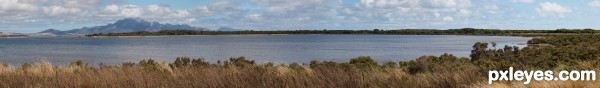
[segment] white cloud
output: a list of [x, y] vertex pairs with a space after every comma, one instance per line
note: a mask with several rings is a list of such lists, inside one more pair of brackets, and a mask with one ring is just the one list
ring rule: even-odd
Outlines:
[[103, 10], [105, 13], [116, 14], [114, 13], [119, 13], [119, 6], [113, 4], [111, 5], [106, 6]]
[[[472, 7], [472, 0], [361, 0], [353, 5], [346, 4], [337, 0], [249, 0], [255, 5], [259, 6], [262, 10], [257, 13], [252, 13], [246, 16], [247, 19], [251, 21], [259, 21], [264, 24], [285, 24], [291, 29], [306, 27], [307, 25], [316, 26], [306, 23], [318, 23], [317, 28], [326, 26], [327, 25], [348, 26], [347, 24], [359, 26], [355, 24], [365, 24], [361, 27], [353, 28], [354, 29], [358, 29], [381, 24], [394, 25], [394, 27], [403, 26], [414, 26], [418, 24], [432, 24], [449, 23], [449, 21], [462, 21], [470, 19], [472, 16], [488, 10], [474, 11], [478, 7]], [[269, 29], [280, 29], [284, 27], [276, 27], [274, 28], [266, 28]], [[490, 9], [498, 9], [498, 7], [493, 7]], [[369, 25], [364, 23], [372, 23]], [[497, 13], [501, 11], [496, 11]]]
[[18, 14], [26, 12], [33, 12], [38, 10], [38, 7], [36, 5], [29, 3], [20, 2], [19, 0], [0, 0], [0, 15], [1, 15], [5, 14], [10, 15]]
[[249, 18], [256, 21], [261, 20], [263, 20], [264, 19], [261, 14], [250, 14], [252, 15], [248, 15], [248, 19]]
[[443, 21], [454, 21], [454, 18], [449, 16], [447, 16], [443, 18]]
[[361, 0], [361, 5], [365, 6], [363, 7], [374, 8], [372, 7], [379, 8], [390, 8], [403, 7], [416, 8], [420, 7], [427, 8], [445, 8], [464, 7], [470, 7], [471, 3], [471, 0]]
[[421, 5], [426, 7], [441, 8], [446, 8], [463, 7], [469, 7], [471, 5], [471, 1], [469, 0], [422, 0], [422, 4], [424, 5]]
[[564, 7], [556, 3], [548, 2], [543, 2], [545, 3], [540, 3], [538, 8], [536, 9], [540, 15], [545, 16], [556, 15], [554, 16], [564, 17], [564, 14], [570, 13], [573, 11], [570, 8]]
[[536, 1], [534, 0], [512, 0], [512, 2], [523, 3], [534, 3]]
[[58, 2], [58, 3], [54, 5], [59, 5], [64, 7], [67, 8], [72, 8], [89, 9], [95, 9], [97, 5], [98, 6], [101, 2], [101, 0], [56, 0], [53, 2]]
[[108, 5], [101, 10], [100, 9], [99, 15], [94, 15], [97, 17], [104, 18], [105, 22], [110, 22], [118, 19], [134, 17], [137, 18], [141, 18], [150, 21], [156, 21], [166, 23], [180, 24], [182, 23], [189, 24], [193, 25], [194, 22], [199, 20], [196, 18], [200, 18], [205, 16], [209, 16], [211, 11], [204, 7], [195, 8], [189, 9], [173, 9], [166, 5], [149, 5], [145, 6], [129, 5], [125, 5], [119, 6], [114, 4], [112, 5]]
[[496, 14], [500, 12], [499, 10], [501, 9], [496, 5], [484, 5], [483, 10], [487, 12], [492, 14]]
[[426, 23], [430, 23], [442, 21], [453, 21], [457, 19], [465, 20], [469, 18], [474, 12], [470, 9], [472, 9], [471, 0], [361, 0], [360, 4], [356, 5], [356, 7], [351, 7], [344, 10], [342, 15], [347, 16], [352, 16], [347, 18], [355, 20], [359, 19], [363, 21], [374, 22], [407, 22]]
[[596, 0], [597, 1], [592, 1], [588, 3], [588, 6], [593, 7], [600, 7], [600, 1]]
[[187, 17], [191, 14], [190, 13], [188, 10], [176, 10], [178, 11], [174, 11], [169, 14], [168, 17], [172, 17], [181, 18]]
[[148, 12], [152, 15], [159, 16], [157, 17], [161, 17], [172, 18], [170, 17], [182, 18], [187, 17], [191, 15], [191, 12], [186, 9], [182, 10], [172, 10], [170, 7], [162, 5], [149, 5], [147, 8]]
[[211, 15], [213, 12], [210, 10], [209, 10], [207, 6], [200, 6], [202, 7], [195, 8], [190, 10], [190, 12], [194, 13], [194, 15], [203, 16]]
[[306, 18], [312, 18], [306, 16], [315, 16], [319, 15], [326, 14], [324, 10], [327, 10], [332, 9], [327, 7], [328, 0], [249, 0], [252, 2], [251, 3], [255, 4], [264, 8], [264, 13], [262, 13], [263, 16], [270, 17], [283, 18], [287, 18], [301, 20], [306, 20]]
[[155, 14], [161, 15], [166, 14], [170, 14], [168, 13], [172, 12], [170, 8], [166, 6], [156, 5], [148, 5], [148, 6], [147, 8], [150, 13]]
[[119, 14], [120, 16], [129, 17], [140, 17], [141, 15], [142, 13], [143, 15], [143, 9], [138, 6], [134, 5], [126, 5], [122, 7], [120, 12]]
[[60, 6], [51, 6], [47, 7], [44, 7], [42, 8], [44, 13], [49, 16], [57, 17], [58, 16], [62, 16], [69, 15], [67, 16], [80, 15], [84, 15], [83, 10], [76, 8], [68, 8]]
[[[137, 17], [153, 19], [157, 19], [176, 18], [188, 18], [192, 16], [193, 12], [189, 11], [193, 9], [190, 9], [172, 10], [170, 7], [161, 5], [149, 5], [145, 8], [140, 7], [135, 5], [126, 5], [122, 6], [112, 5], [108, 5], [101, 11], [103, 17]], [[200, 14], [204, 14], [202, 13], [197, 13]]]
[[54, 17], [62, 18], [67, 17], [80, 16], [91, 15], [86, 12], [92, 12], [96, 10], [97, 10], [97, 6], [101, 4], [101, 0], [24, 0], [24, 2], [33, 2], [38, 3], [43, 11], [44, 15]]
[[409, 1], [393, 0], [361, 0], [361, 5], [362, 5], [369, 8], [378, 7], [378, 8], [391, 7], [395, 7], [399, 6], [404, 3], [415, 3], [417, 2]]

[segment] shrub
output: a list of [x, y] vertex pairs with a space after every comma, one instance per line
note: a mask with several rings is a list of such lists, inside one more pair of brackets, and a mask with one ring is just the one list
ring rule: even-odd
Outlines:
[[384, 68], [397, 68], [398, 66], [399, 65], [395, 62], [390, 62], [392, 61], [388, 62], [387, 62], [384, 64], [383, 65]]
[[19, 69], [24, 70], [26, 70], [32, 67], [33, 67], [33, 65], [26, 63], [25, 63], [21, 65]]
[[135, 65], [135, 63], [129, 62], [125, 62], [120, 65], [123, 67], [134, 67]]
[[210, 65], [208, 61], [207, 63], [204, 59], [205, 58], [199, 58], [197, 59], [193, 59], [191, 62], [192, 65], [196, 67], [200, 67], [209, 66]]
[[81, 60], [78, 60], [70, 62], [69, 66], [80, 67], [85, 67], [84, 62]]
[[226, 67], [227, 66], [232, 65], [238, 67], [246, 67], [253, 66], [255, 65], [255, 61], [253, 60], [246, 60], [246, 58], [244, 57], [240, 57], [236, 58], [230, 58], [229, 62], [225, 62]]
[[175, 61], [173, 62], [175, 63], [170, 64], [170, 67], [175, 68], [181, 68], [185, 66], [189, 66], [188, 65], [190, 62], [190, 58], [188, 57], [177, 57]]
[[359, 56], [359, 57], [351, 59], [349, 63], [351, 65], [361, 69], [373, 68], [378, 67], [378, 66], [377, 62], [376, 62], [368, 56]]

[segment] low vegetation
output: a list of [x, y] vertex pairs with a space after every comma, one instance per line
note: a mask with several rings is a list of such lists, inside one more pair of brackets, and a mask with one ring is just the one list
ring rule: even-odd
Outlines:
[[254, 87], [311, 87], [383, 87], [422, 88], [437, 87], [450, 88], [477, 87], [569, 87], [573, 88], [588, 87], [596, 87], [600, 82], [590, 81], [545, 81], [535, 82], [526, 85], [519, 81], [504, 81], [487, 84], [487, 70], [504, 70], [510, 67], [526, 70], [552, 70], [556, 71], [581, 69], [588, 70], [598, 70], [600, 66], [600, 35], [557, 35], [531, 39], [528, 43], [532, 46], [522, 48], [509, 46], [499, 47], [494, 43], [475, 43], [470, 58], [464, 57], [457, 57], [451, 54], [445, 54], [438, 56], [423, 56], [413, 60], [396, 62], [378, 63], [368, 56], [362, 56], [354, 58], [347, 62], [319, 61], [315, 60], [308, 63], [275, 64], [271, 63], [257, 63], [244, 57], [231, 58], [226, 61], [219, 61], [215, 63], [208, 62], [201, 58], [192, 58], [184, 57], [176, 58], [174, 62], [170, 63], [148, 59], [135, 63], [130, 62], [115, 66], [107, 65], [101, 65], [97, 67], [87, 66], [83, 61], [75, 61], [70, 64], [56, 66], [44, 61], [33, 64], [25, 64], [14, 67], [6, 65], [0, 66], [0, 86], [5, 87]]

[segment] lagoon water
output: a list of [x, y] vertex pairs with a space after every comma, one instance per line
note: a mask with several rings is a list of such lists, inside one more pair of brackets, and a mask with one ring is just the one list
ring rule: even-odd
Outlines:
[[450, 35], [202, 35], [200, 36], [166, 36], [144, 37], [103, 37], [99, 38], [77, 37], [66, 38], [62, 37], [50, 38], [0, 38], [0, 63], [12, 64], [33, 63], [42, 60], [48, 60], [55, 64], [62, 64], [77, 60], [82, 60], [90, 64], [106, 63], [109, 64], [118, 64], [124, 62], [138, 62], [139, 60], [152, 58], [161, 61], [171, 62], [177, 57], [185, 56], [195, 58], [204, 58], [211, 62], [222, 61], [227, 60], [231, 57], [235, 57], [244, 56], [248, 59], [255, 60], [259, 63], [271, 62], [278, 63], [289, 63], [293, 62], [304, 63], [308, 63], [312, 60], [327, 60], [343, 62], [358, 56], [370, 56], [379, 62], [408, 60], [415, 59], [423, 55], [433, 55], [438, 56], [444, 53], [448, 53], [463, 57], [468, 57], [473, 44], [476, 42], [496, 42], [501, 49], [504, 45], [524, 47], [526, 42], [532, 38], [522, 37], [494, 36], [472, 36]]

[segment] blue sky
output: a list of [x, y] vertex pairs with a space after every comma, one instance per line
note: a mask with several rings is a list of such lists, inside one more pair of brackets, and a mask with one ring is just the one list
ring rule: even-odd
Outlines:
[[478, 28], [511, 29], [547, 29], [570, 28], [591, 28], [600, 29], [600, 0], [1, 0], [0, 5], [0, 32], [9, 32], [32, 33], [51, 28], [63, 30], [103, 25], [125, 18], [137, 18], [164, 23], [179, 24], [185, 24], [212, 29], [220, 27], [230, 27], [251, 30], [267, 30], [330, 29], [357, 30], [378, 28], [383, 29], [428, 28], [444, 29], [469, 27]]

